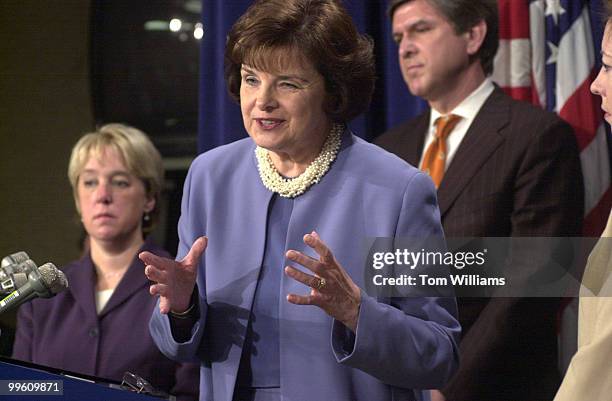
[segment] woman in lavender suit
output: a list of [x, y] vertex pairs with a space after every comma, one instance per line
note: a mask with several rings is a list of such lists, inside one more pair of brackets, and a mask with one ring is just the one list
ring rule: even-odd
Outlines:
[[374, 85], [374, 65], [371, 41], [359, 34], [343, 6], [332, 0], [263, 0], [255, 2], [230, 30], [226, 50], [226, 77], [229, 90], [239, 102], [248, 138], [207, 152], [193, 162], [185, 184], [179, 228], [180, 243], [177, 262], [142, 252], [146, 275], [154, 282], [149, 291], [160, 298], [149, 327], [157, 344], [168, 357], [201, 363], [200, 401], [271, 400], [371, 401], [422, 400], [426, 389], [442, 387], [457, 368], [457, 337], [459, 332], [454, 298], [377, 298], [365, 293], [365, 258], [360, 245], [369, 237], [425, 237], [442, 235], [434, 187], [429, 178], [398, 158], [354, 136], [345, 124], [368, 107]]

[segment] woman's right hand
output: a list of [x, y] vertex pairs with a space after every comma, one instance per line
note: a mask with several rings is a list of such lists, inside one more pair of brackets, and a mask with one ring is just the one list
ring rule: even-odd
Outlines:
[[206, 248], [208, 240], [207, 237], [200, 237], [193, 244], [187, 255], [180, 261], [158, 256], [146, 251], [139, 254], [139, 258], [145, 263], [145, 274], [149, 280], [157, 282], [150, 287], [150, 294], [160, 296], [160, 313], [165, 314], [171, 311], [178, 313], [183, 312], [189, 308], [191, 300], [191, 296], [196, 283], [197, 271], [198, 266], [201, 256]]

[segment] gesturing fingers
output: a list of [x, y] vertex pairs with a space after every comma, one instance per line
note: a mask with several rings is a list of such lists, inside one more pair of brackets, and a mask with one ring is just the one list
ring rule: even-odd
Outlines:
[[145, 274], [147, 278], [155, 283], [150, 288], [150, 293], [160, 297], [159, 308], [162, 314], [168, 313], [170, 310], [183, 311], [189, 307], [191, 299], [191, 295], [195, 286], [198, 265], [207, 244], [207, 237], [202, 237], [194, 241], [189, 252], [180, 262], [170, 259], [160, 257], [148, 252], [142, 252], [139, 256], [142, 261], [146, 264], [145, 270]]
[[170, 301], [168, 297], [162, 296], [160, 298], [159, 310], [160, 308], [160, 313], [164, 314], [168, 314], [170, 312], [171, 308]]
[[324, 277], [330, 270], [338, 266], [333, 255], [329, 248], [325, 245], [316, 232], [311, 233], [304, 236], [304, 243], [313, 249], [319, 256], [318, 260], [297, 251], [291, 250], [287, 251], [286, 256], [288, 259], [301, 265], [318, 275]]
[[285, 271], [288, 276], [305, 285], [312, 288], [312, 289], [320, 291], [324, 287], [326, 282], [325, 279], [313, 276], [305, 273], [291, 266], [285, 267]]
[[304, 243], [315, 251], [319, 256], [318, 260], [293, 250], [288, 251], [286, 255], [288, 259], [305, 267], [316, 275], [311, 275], [290, 266], [285, 267], [285, 273], [290, 277], [311, 288], [310, 294], [306, 295], [289, 294], [287, 298], [288, 302], [299, 305], [314, 305], [319, 307], [332, 317], [338, 320], [355, 332], [361, 299], [360, 289], [353, 281], [349, 275], [335, 258], [330, 250], [315, 231], [304, 236]]
[[294, 304], [299, 305], [319, 305], [319, 302], [317, 302], [316, 297], [312, 295], [306, 295], [306, 296], [294, 294], [288, 294], [287, 297], [287, 301]]
[[159, 269], [152, 265], [147, 265], [145, 268], [145, 274], [147, 278], [151, 281], [153, 281], [159, 283], [166, 283], [168, 279], [168, 271]]
[[150, 294], [156, 296], [160, 296], [164, 297], [168, 295], [168, 286], [165, 284], [161, 284], [157, 283], [150, 286], [149, 289]]
[[152, 253], [147, 251], [143, 251], [138, 255], [141, 261], [146, 265], [151, 265], [156, 267], [157, 269], [164, 270], [168, 269], [171, 265], [176, 262], [172, 259], [167, 258], [158, 256]]
[[193, 266], [197, 265], [199, 262], [201, 257], [207, 246], [208, 238], [204, 236], [198, 238], [192, 245], [187, 255], [180, 262], [182, 265]]
[[309, 234], [306, 234], [303, 239], [306, 244], [313, 249], [320, 257], [321, 262], [326, 264], [330, 264], [334, 263], [334, 258], [332, 253], [330, 250], [315, 231], [313, 231]]
[[159, 306], [160, 312], [163, 314], [167, 314], [170, 310], [170, 302], [168, 297], [169, 289], [167, 285], [163, 284], [155, 284], [150, 286], [149, 291], [151, 295], [155, 296], [159, 296], [160, 303]]
[[290, 260], [303, 266], [307, 268], [311, 271], [319, 275], [325, 274], [325, 268], [321, 262], [315, 259], [300, 252], [292, 250], [286, 252], [286, 257]]

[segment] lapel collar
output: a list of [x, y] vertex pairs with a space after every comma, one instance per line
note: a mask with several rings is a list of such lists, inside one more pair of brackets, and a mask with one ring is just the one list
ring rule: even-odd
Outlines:
[[[120, 281], [108, 302], [102, 310], [99, 316], [101, 318], [120, 305], [142, 288], [151, 284], [144, 274], [144, 263], [136, 256], [141, 252], [146, 250], [158, 254], [160, 250], [147, 241], [145, 243], [137, 253], [133, 259], [131, 264]], [[164, 253], [159, 256], [169, 256]]]
[[274, 194], [264, 186], [259, 176], [256, 158], [253, 145], [252, 150], [249, 155], [251, 161], [247, 164], [245, 179], [241, 181], [242, 193], [249, 194], [248, 198], [244, 197], [235, 201], [231, 206], [237, 208], [236, 219], [241, 222], [242, 237], [249, 239], [239, 245], [242, 263], [233, 266], [229, 266], [221, 271], [208, 270], [206, 274], [207, 282], [207, 291], [208, 301], [222, 302], [251, 311], [255, 291], [265, 252], [269, 205]]
[[484, 104], [469, 128], [456, 153], [438, 189], [438, 198], [441, 216], [443, 217], [453, 203], [484, 163], [504, 140], [503, 136], [499, 132], [509, 121], [509, 105], [502, 90], [496, 87]]
[[403, 132], [400, 138], [401, 143], [398, 148], [401, 152], [399, 156], [414, 166], [418, 168], [418, 166], [423, 149], [425, 138], [429, 128], [430, 110], [428, 110], [417, 117], [412, 132]]
[[[223, 269], [206, 269], [206, 281], [207, 303], [225, 304], [237, 316], [238, 326], [236, 334], [240, 339], [230, 350], [224, 362], [216, 363], [212, 373], [212, 387], [221, 390], [219, 400], [230, 401], [233, 394], [247, 326], [248, 326], [256, 287], [264, 256], [269, 204], [274, 194], [265, 188], [260, 178], [253, 144], [250, 148], [248, 163], [239, 163], [239, 168], [233, 174], [240, 179], [231, 183], [241, 185], [240, 193], [250, 195], [233, 198], [230, 207], [235, 208], [235, 219], [242, 224], [238, 229], [242, 232], [231, 245], [236, 247], [241, 256], [237, 259], [243, 261], [235, 266], [227, 266]], [[227, 334], [221, 330], [212, 329], [208, 334], [226, 336]], [[208, 249], [208, 258], [214, 259]], [[227, 230], [220, 228], [227, 236]], [[236, 236], [228, 235], [230, 240]]]
[[69, 290], [76, 302], [76, 304], [84, 310], [86, 316], [96, 316], [95, 296], [94, 294], [96, 282], [95, 271], [91, 257], [89, 252], [87, 255], [77, 262], [71, 265], [67, 272], [69, 283]]

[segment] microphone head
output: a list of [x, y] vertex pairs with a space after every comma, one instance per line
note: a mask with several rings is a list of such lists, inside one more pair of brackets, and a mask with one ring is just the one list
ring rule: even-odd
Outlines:
[[58, 293], [62, 291], [68, 287], [68, 281], [64, 273], [58, 269], [51, 263], [46, 263], [39, 267], [38, 270], [41, 276], [42, 281], [47, 289], [49, 289], [51, 293], [49, 296], [53, 296]]
[[30, 259], [26, 252], [20, 251], [21, 252], [14, 253], [8, 256], [4, 257], [0, 263], [0, 267], [4, 267], [15, 264], [19, 264], [26, 261]]

